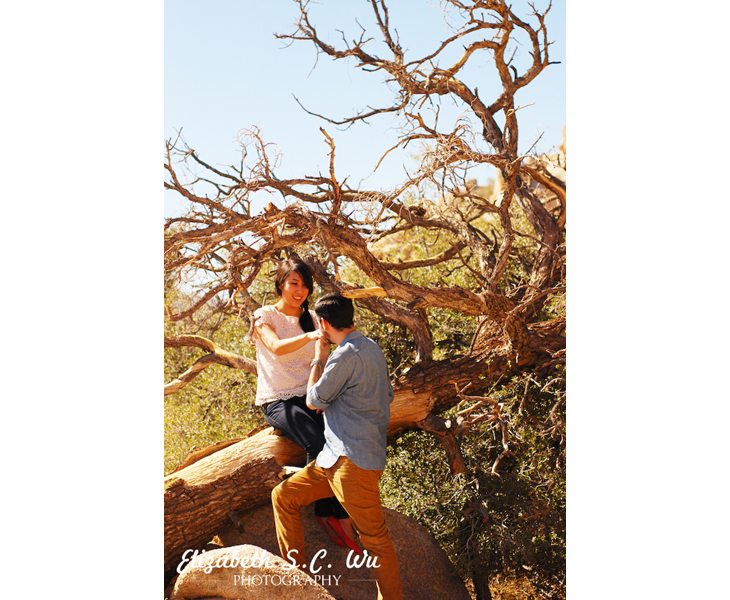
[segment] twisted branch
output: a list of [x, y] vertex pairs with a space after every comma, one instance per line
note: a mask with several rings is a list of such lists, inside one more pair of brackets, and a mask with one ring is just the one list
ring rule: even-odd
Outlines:
[[221, 348], [211, 341], [201, 336], [189, 335], [165, 337], [164, 342], [166, 348], [196, 347], [210, 352], [199, 359], [182, 375], [164, 386], [164, 396], [175, 393], [195, 379], [204, 369], [213, 364], [219, 364], [230, 368], [244, 370], [254, 375], [257, 375], [256, 362], [249, 359], [229, 352]]

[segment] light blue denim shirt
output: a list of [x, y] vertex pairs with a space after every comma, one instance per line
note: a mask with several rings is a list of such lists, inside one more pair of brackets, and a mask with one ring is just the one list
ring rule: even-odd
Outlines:
[[347, 336], [331, 354], [320, 379], [309, 391], [307, 397], [308, 403], [319, 409], [324, 409], [325, 431], [325, 445], [315, 462], [318, 467], [331, 468], [340, 456], [345, 455], [360, 468], [370, 470], [384, 470], [386, 457], [386, 436], [390, 413], [390, 405], [394, 397], [385, 356], [377, 344], [359, 331], [354, 331]]

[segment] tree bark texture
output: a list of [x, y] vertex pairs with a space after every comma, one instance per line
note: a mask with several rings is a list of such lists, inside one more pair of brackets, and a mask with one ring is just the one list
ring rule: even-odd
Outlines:
[[238, 511], [257, 506], [269, 501], [271, 490], [281, 482], [280, 474], [283, 466], [301, 464], [305, 459], [305, 453], [299, 446], [281, 436], [273, 435], [273, 429], [269, 428], [205, 457], [191, 465], [164, 478], [164, 559], [166, 572], [176, 568], [186, 550], [202, 548], [219, 531], [229, 523], [228, 513], [232, 510]]

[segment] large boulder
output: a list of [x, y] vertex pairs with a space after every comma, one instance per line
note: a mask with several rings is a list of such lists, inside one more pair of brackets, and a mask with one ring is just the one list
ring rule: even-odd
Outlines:
[[184, 568], [176, 580], [170, 600], [184, 600], [197, 598], [239, 600], [335, 600], [327, 590], [303, 572], [277, 556], [263, 549], [250, 545], [240, 545], [196, 553], [191, 552], [185, 558]]
[[[389, 509], [384, 509], [385, 518], [398, 558], [405, 600], [444, 600], [471, 600], [462, 581], [458, 578], [450, 561], [429, 533], [413, 519]], [[374, 577], [367, 567], [348, 566], [349, 549], [335, 545], [320, 527], [314, 516], [313, 504], [302, 509], [307, 560], [311, 562], [316, 557], [314, 567], [322, 570], [314, 572], [317, 582], [324, 586], [334, 597], [349, 600], [373, 600], [377, 595]], [[225, 547], [232, 547], [247, 544], [265, 549], [278, 557], [279, 553], [272, 508], [270, 504], [240, 516], [241, 520], [237, 527], [232, 525], [220, 533], [214, 541]]]

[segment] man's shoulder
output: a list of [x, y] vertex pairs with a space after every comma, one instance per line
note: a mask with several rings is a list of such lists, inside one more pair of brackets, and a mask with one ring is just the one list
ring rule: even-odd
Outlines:
[[359, 357], [363, 360], [370, 360], [384, 358], [384, 354], [379, 346], [375, 341], [359, 332], [356, 332], [360, 335], [353, 336], [345, 341], [338, 349], [343, 358], [350, 358]]
[[366, 349], [379, 348], [378, 344], [373, 340], [364, 335], [360, 330], [356, 330], [347, 337], [339, 347], [344, 351], [356, 353]]
[[335, 357], [340, 361], [345, 361], [358, 355], [363, 349], [368, 347], [367, 343], [362, 340], [369, 340], [357, 330], [352, 333], [339, 344], [332, 353], [331, 357]]

